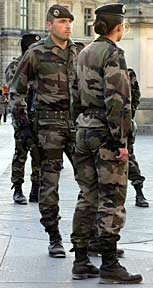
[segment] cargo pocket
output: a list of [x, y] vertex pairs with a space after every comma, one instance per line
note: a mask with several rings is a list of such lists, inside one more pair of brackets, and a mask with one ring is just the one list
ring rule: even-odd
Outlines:
[[99, 147], [99, 161], [98, 165], [99, 175], [100, 182], [101, 182], [104, 184], [109, 184], [113, 185], [126, 186], [127, 184], [127, 173], [128, 169], [127, 168], [128, 162], [118, 161], [115, 156], [116, 156], [114, 151], [113, 153], [112, 151], [105, 148]]

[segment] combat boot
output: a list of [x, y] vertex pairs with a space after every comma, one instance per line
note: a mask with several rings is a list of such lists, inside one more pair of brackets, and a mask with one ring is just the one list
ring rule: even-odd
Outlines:
[[99, 269], [91, 263], [89, 258], [87, 255], [87, 249], [86, 247], [84, 248], [75, 248], [75, 261], [73, 262], [72, 275], [72, 279], [77, 280], [81, 280], [89, 278], [95, 278], [99, 276]]
[[16, 204], [25, 205], [27, 204], [27, 200], [25, 196], [23, 194], [22, 188], [22, 184], [16, 184], [11, 187], [14, 188], [15, 188], [13, 196], [13, 199]]
[[37, 203], [38, 201], [39, 186], [39, 185], [40, 184], [36, 183], [33, 182], [32, 184], [31, 191], [29, 195], [29, 202], [32, 202]]
[[146, 200], [146, 199], [143, 194], [142, 189], [140, 186], [136, 185], [134, 187], [136, 191], [136, 199], [135, 206], [142, 207], [149, 207], [149, 204]]
[[131, 274], [127, 271], [125, 267], [121, 266], [118, 262], [107, 268], [100, 268], [100, 272], [99, 274], [100, 278], [99, 283], [102, 284], [136, 284], [142, 282], [143, 279], [141, 275], [139, 274]]
[[[102, 253], [99, 248], [97, 244], [96, 240], [92, 240], [94, 241], [90, 241], [88, 247], [88, 256], [94, 257], [101, 256], [102, 254]], [[116, 256], [119, 258], [123, 258], [124, 256], [124, 250], [122, 249], [117, 248], [116, 252]]]
[[125, 267], [121, 266], [117, 259], [115, 249], [113, 250], [105, 251], [102, 255], [102, 264], [100, 267], [99, 275], [100, 277], [99, 283], [104, 284], [133, 284], [140, 283], [143, 279], [141, 275], [139, 274], [133, 274], [133, 275], [128, 272]]
[[55, 230], [49, 233], [50, 243], [48, 248], [49, 254], [49, 256], [56, 258], [65, 258], [66, 256], [66, 255], [62, 242], [62, 238], [60, 234], [58, 229]]

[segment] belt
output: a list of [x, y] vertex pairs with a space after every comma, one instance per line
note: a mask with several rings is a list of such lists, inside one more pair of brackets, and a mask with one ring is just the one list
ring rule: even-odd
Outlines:
[[83, 113], [86, 115], [89, 114], [95, 114], [104, 113], [104, 109], [102, 108], [94, 107], [92, 108], [86, 108]]
[[107, 124], [107, 120], [105, 114], [105, 110], [103, 108], [97, 107], [94, 107], [90, 108], [86, 108], [84, 112], [82, 113], [86, 116], [90, 115], [88, 116], [91, 118], [100, 120], [103, 125], [106, 126]]
[[64, 119], [62, 120], [66, 119], [66, 120], [70, 119], [70, 115], [69, 111], [55, 111], [45, 110], [41, 110], [37, 112], [39, 116], [37, 117], [40, 119]]

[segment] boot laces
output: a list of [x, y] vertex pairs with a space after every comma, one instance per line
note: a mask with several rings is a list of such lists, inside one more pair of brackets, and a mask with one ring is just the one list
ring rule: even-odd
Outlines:
[[122, 270], [127, 271], [125, 267], [123, 266], [118, 262], [115, 264], [117, 267], [117, 268]]
[[50, 243], [53, 247], [58, 246], [62, 247], [62, 240], [61, 236], [59, 232], [54, 233], [50, 234]]

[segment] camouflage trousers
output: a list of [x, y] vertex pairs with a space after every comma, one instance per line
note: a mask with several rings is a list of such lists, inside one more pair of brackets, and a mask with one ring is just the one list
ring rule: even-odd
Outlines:
[[81, 190], [75, 210], [73, 221], [73, 231], [71, 235], [71, 240], [74, 245], [79, 248], [87, 246], [91, 237], [91, 233], [96, 222], [97, 223], [98, 231], [98, 237], [100, 245], [104, 245], [105, 248], [112, 247], [112, 243], [113, 243], [120, 239], [119, 232], [125, 223], [126, 213], [124, 206], [127, 190], [127, 162], [116, 161], [115, 154], [111, 149], [110, 143], [106, 142], [108, 131], [106, 128], [90, 129], [85, 129], [81, 128], [77, 131], [76, 138], [76, 148], [74, 156], [74, 163], [77, 170], [77, 181]]
[[59, 214], [59, 197], [58, 186], [59, 182], [60, 174], [63, 164], [63, 152], [66, 151], [66, 152], [72, 160], [72, 154], [74, 145], [75, 137], [75, 133], [71, 131], [68, 122], [65, 120], [60, 120], [56, 119], [54, 122], [54, 120], [49, 123], [42, 123], [38, 127], [38, 134], [40, 150], [41, 166], [41, 180], [39, 200], [39, 209], [42, 216], [40, 220], [41, 224], [45, 227], [45, 231], [49, 233], [56, 229], [58, 225], [60, 217]]
[[134, 146], [133, 144], [129, 144], [128, 147], [129, 156], [129, 160], [128, 165], [129, 163], [128, 174], [128, 178], [131, 182], [131, 183], [134, 187], [135, 185], [139, 186], [139, 184], [141, 188], [143, 187], [143, 183], [145, 179], [145, 177], [141, 175], [141, 173], [138, 162], [137, 162], [134, 152]]
[[31, 167], [32, 171], [31, 176], [31, 181], [37, 183], [39, 183], [40, 179], [40, 165], [38, 159], [35, 155], [35, 151], [31, 149], [28, 146], [21, 138], [21, 132], [19, 128], [14, 128], [15, 130], [14, 134], [15, 144], [15, 151], [12, 162], [12, 171], [11, 180], [13, 184], [20, 184], [24, 183], [25, 165], [25, 163], [27, 159], [28, 152], [30, 152], [31, 158]]

